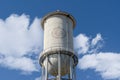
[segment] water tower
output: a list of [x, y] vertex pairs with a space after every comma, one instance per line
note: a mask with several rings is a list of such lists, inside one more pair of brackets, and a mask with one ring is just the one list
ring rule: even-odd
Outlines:
[[78, 59], [73, 49], [73, 30], [75, 26], [75, 21], [73, 17], [69, 14], [65, 12], [60, 11], [57, 11], [50, 13], [43, 17], [41, 24], [42, 24], [42, 28], [44, 29], [44, 46], [43, 50], [40, 55], [40, 59], [39, 62], [42, 68], [42, 73], [41, 78], [42, 76], [41, 80], [76, 80], [75, 77], [75, 68], [78, 62]]

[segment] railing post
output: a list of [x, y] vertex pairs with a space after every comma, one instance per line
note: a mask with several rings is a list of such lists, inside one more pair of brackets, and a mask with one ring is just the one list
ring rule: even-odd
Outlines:
[[61, 80], [61, 55], [59, 51], [58, 54], [58, 80]]

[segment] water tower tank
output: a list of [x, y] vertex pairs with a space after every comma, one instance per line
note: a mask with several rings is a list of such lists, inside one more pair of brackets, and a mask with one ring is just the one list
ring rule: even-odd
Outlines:
[[43, 51], [40, 55], [40, 63], [42, 67], [44, 67], [46, 74], [49, 74], [53, 76], [63, 76], [67, 74], [70, 74], [71, 70], [70, 72], [70, 66], [72, 66], [72, 68], [76, 66], [78, 61], [76, 54], [74, 53], [73, 46], [73, 30], [75, 26], [75, 21], [73, 17], [69, 14], [65, 12], [57, 11], [55, 12], [49, 13], [49, 14], [43, 17], [42, 21], [41, 25], [42, 23], [42, 27], [44, 30], [44, 46]]

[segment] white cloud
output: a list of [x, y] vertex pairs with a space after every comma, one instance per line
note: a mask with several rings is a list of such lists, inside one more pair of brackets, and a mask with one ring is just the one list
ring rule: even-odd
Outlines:
[[88, 53], [94, 53], [99, 52], [99, 49], [101, 49], [103, 45], [103, 39], [100, 33], [98, 33], [95, 38], [94, 37], [91, 41], [91, 44], [89, 45], [91, 45]]
[[[95, 70], [95, 71], [100, 73], [104, 80], [105, 79], [115, 79], [113, 80], [118, 79], [116, 80], [120, 79], [120, 53], [108, 52], [103, 52], [99, 51], [99, 48], [101, 48], [102, 44], [101, 42], [103, 42], [103, 38], [102, 38], [101, 34], [97, 34], [95, 38], [91, 38], [86, 36], [87, 35], [81, 34], [78, 35], [78, 36], [74, 38], [74, 47], [77, 52], [79, 55], [82, 54], [83, 54], [83, 57], [79, 59], [78, 68], [81, 69], [85, 70], [90, 69]], [[88, 53], [90, 54], [87, 54]]]
[[101, 34], [97, 34], [95, 38], [93, 38], [93, 39], [89, 37], [84, 34], [80, 34], [74, 38], [74, 50], [79, 54], [93, 53], [96, 53], [94, 52], [98, 51], [99, 47], [100, 49], [102, 45], [101, 42], [102, 40], [103, 42], [102, 36], [101, 38]]
[[24, 72], [26, 72], [30, 73], [28, 72], [39, 71], [35, 68], [37, 67], [33, 64], [35, 64], [35, 60], [33, 60], [29, 58], [23, 57], [17, 58], [9, 56], [10, 57], [8, 57], [1, 59], [0, 60], [0, 64], [4, 66], [5, 67], [7, 67], [11, 69], [15, 69], [18, 70], [18, 69]]
[[0, 65], [4, 67], [8, 67], [10, 69], [14, 69], [29, 72], [37, 71], [36, 63], [35, 60], [36, 60], [35, 55], [39, 56], [38, 55], [43, 46], [42, 44], [43, 42], [43, 32], [40, 25], [40, 19], [36, 18], [34, 20], [32, 24], [30, 26], [30, 20], [29, 16], [24, 14], [20, 16], [15, 14], [13, 14], [10, 16], [5, 20], [0, 19]]
[[101, 52], [97, 54], [93, 54], [89, 55], [91, 54], [83, 56], [80, 60], [79, 58], [79, 62], [78, 67], [81, 69], [85, 69], [83, 70], [89, 69], [93, 69], [97, 72], [101, 72], [100, 73], [104, 79], [120, 79], [120, 54], [119, 53], [105, 52]]
[[77, 50], [78, 54], [82, 54], [81, 53], [83, 54], [87, 52], [89, 48], [89, 37], [87, 37], [87, 36], [83, 34], [79, 34], [78, 36], [74, 38], [74, 47], [76, 52]]
[[100, 41], [102, 40], [101, 34], [97, 34], [95, 38], [93, 38], [91, 44], [94, 46]]

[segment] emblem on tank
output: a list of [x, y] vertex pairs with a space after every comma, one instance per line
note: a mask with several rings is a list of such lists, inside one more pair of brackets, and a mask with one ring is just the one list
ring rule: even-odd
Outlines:
[[63, 28], [54, 28], [52, 32], [52, 36], [56, 38], [64, 38], [66, 36], [66, 32], [65, 31]]

